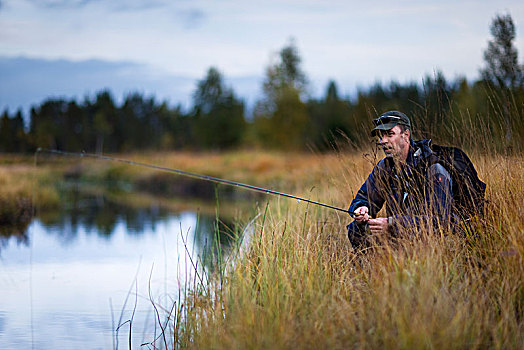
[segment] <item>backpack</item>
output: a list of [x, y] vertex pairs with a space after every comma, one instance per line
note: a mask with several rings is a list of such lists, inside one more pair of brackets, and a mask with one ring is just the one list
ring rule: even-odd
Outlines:
[[486, 184], [479, 179], [476, 169], [471, 161], [464, 151], [456, 147], [443, 146], [439, 145], [430, 145], [433, 152], [431, 164], [438, 163], [442, 165], [451, 175], [453, 196], [456, 213], [466, 220], [476, 216], [483, 217], [484, 211]]

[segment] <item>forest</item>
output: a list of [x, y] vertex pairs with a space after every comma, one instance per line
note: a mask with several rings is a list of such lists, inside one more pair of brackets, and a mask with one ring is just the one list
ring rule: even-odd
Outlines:
[[301, 66], [301, 57], [298, 48], [291, 42], [280, 50], [277, 61], [266, 68], [261, 97], [248, 113], [245, 102], [232, 88], [226, 86], [224, 77], [217, 67], [210, 67], [203, 78], [198, 81], [192, 96], [192, 106], [185, 111], [180, 105], [173, 107], [150, 96], [134, 93], [126, 95], [121, 104], [117, 104], [110, 90], [102, 90], [82, 101], [51, 97], [32, 107], [26, 118], [20, 110], [12, 114], [5, 110], [0, 119], [0, 151], [29, 153], [41, 148], [71, 151], [102, 152], [125, 152], [137, 150], [222, 150], [244, 148], [327, 151], [344, 147], [358, 147], [370, 143], [368, 132], [372, 118], [385, 111], [394, 109], [402, 111], [410, 116], [414, 125], [414, 136], [421, 138], [429, 137], [441, 143], [450, 143], [470, 149], [491, 149], [498, 152], [521, 152], [524, 144], [524, 69], [518, 58], [518, 52], [515, 46], [516, 30], [511, 15], [498, 15], [491, 24], [491, 37], [484, 52], [484, 64], [476, 81], [469, 81], [464, 77], [446, 78], [440, 70], [424, 77], [420, 81], [377, 83], [369, 87], [359, 89], [355, 97], [341, 96], [335, 80], [329, 81], [321, 98], [313, 98], [308, 93], [308, 78]]

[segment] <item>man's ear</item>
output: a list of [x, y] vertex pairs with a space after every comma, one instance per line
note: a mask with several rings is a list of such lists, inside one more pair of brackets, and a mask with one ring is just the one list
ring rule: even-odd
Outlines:
[[410, 138], [410, 133], [411, 133], [410, 129], [406, 129], [403, 134], [405, 135], [407, 139], [405, 140], [409, 140]]

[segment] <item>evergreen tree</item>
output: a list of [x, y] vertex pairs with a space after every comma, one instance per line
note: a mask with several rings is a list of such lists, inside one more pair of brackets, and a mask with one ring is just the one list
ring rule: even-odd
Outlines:
[[24, 121], [21, 110], [18, 110], [16, 114], [11, 121], [11, 131], [14, 138], [14, 143], [12, 148], [12, 152], [24, 152], [28, 150], [27, 138], [25, 130]]
[[122, 136], [122, 142], [121, 149], [126, 151], [128, 150], [153, 148], [154, 140], [156, 136], [153, 125], [156, 121], [156, 104], [153, 97], [145, 98], [140, 93], [131, 93], [126, 98], [122, 106], [119, 111], [119, 130]]
[[96, 148], [95, 146], [96, 153], [104, 153], [104, 147], [106, 151], [114, 151], [118, 150], [114, 133], [116, 128], [118, 128], [117, 110], [112, 95], [107, 89], [98, 93], [95, 101], [92, 106], [92, 126], [96, 139]]
[[170, 145], [176, 149], [182, 149], [194, 146], [193, 128], [194, 130], [194, 118], [182, 112], [182, 108], [179, 104], [174, 110], [170, 110], [167, 119], [167, 131], [163, 139], [166, 147]]
[[505, 131], [505, 137], [506, 147], [511, 148], [513, 139], [513, 128], [519, 128], [522, 130], [523, 113], [519, 108], [515, 109], [515, 103], [513, 101], [522, 99], [524, 87], [524, 68], [518, 62], [518, 52], [513, 43], [516, 37], [516, 29], [510, 14], [504, 15], [497, 15], [493, 20], [490, 27], [490, 31], [493, 39], [488, 42], [488, 47], [484, 53], [484, 59], [487, 66], [480, 71], [484, 79], [494, 87], [493, 96], [502, 108], [493, 112], [502, 118], [501, 124]]
[[315, 146], [322, 150], [327, 150], [337, 148], [340, 142], [346, 142], [348, 139], [355, 142], [357, 131], [354, 124], [354, 120], [351, 116], [351, 105], [349, 101], [344, 100], [339, 97], [337, 85], [333, 80], [328, 83], [325, 98], [319, 101], [308, 101], [308, 113], [310, 117], [312, 126], [309, 130], [310, 134], [309, 137]]
[[499, 88], [513, 89], [520, 87], [524, 84], [524, 69], [518, 62], [518, 51], [514, 45], [514, 41], [516, 37], [516, 29], [510, 14], [504, 15], [497, 15], [493, 20], [490, 27], [490, 31], [493, 38], [488, 43], [488, 47], [484, 53], [484, 58], [486, 67], [481, 70], [481, 74], [485, 80], [490, 82]]
[[79, 151], [86, 150], [85, 146], [86, 144], [84, 140], [83, 133], [87, 126], [84, 119], [85, 109], [78, 105], [76, 101], [69, 101], [66, 112], [65, 128], [66, 128], [68, 132], [65, 136], [64, 144], [64, 148], [69, 151]]
[[426, 75], [423, 82], [423, 92], [421, 104], [424, 108], [417, 115], [417, 120], [415, 120], [420, 126], [418, 131], [422, 137], [430, 137], [439, 140], [446, 138], [446, 129], [450, 124], [450, 113], [452, 96], [453, 96], [452, 88], [441, 71], [435, 71], [434, 76]]
[[10, 152], [14, 140], [12, 140], [12, 136], [10, 122], [10, 118], [7, 110], [5, 110], [0, 119], [0, 151], [3, 152]]
[[42, 105], [37, 108], [32, 108], [30, 116], [31, 117], [30, 136], [34, 147], [38, 147], [63, 150], [65, 142], [64, 141], [68, 132], [64, 125], [65, 118], [65, 114], [67, 110], [67, 102], [62, 99], [47, 99]]
[[217, 149], [223, 149], [235, 147], [239, 145], [243, 137], [245, 130], [244, 105], [242, 101], [236, 98], [232, 89], [225, 86], [221, 73], [216, 68], [210, 67], [205, 78], [198, 82], [197, 88], [193, 95], [194, 111], [194, 141], [203, 147]]
[[301, 60], [298, 51], [293, 42], [280, 51], [278, 62], [268, 67], [266, 71], [266, 78], [263, 85], [264, 98], [258, 102], [255, 108], [255, 127], [259, 140], [267, 146], [288, 149], [304, 148], [309, 120], [305, 103], [302, 100], [302, 96], [305, 92], [307, 81], [305, 75], [302, 71], [300, 65]]

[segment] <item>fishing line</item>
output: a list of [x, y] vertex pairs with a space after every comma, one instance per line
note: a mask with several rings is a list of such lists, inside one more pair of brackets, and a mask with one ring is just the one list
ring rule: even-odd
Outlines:
[[194, 173], [182, 170], [164, 167], [130, 160], [111, 157], [103, 155], [80, 152], [70, 152], [48, 149], [38, 148], [35, 154], [42, 153], [47, 153], [74, 157], [99, 159], [107, 161], [118, 162], [136, 166], [144, 167], [167, 172], [173, 173], [184, 176], [227, 185], [244, 188], [250, 190], [262, 193], [275, 195], [295, 199], [299, 202], [301, 201], [343, 212], [348, 213], [348, 210], [327, 204], [296, 196], [273, 190], [251, 185], [229, 180], [201, 174]]

